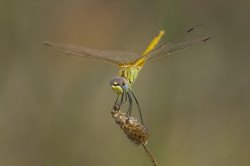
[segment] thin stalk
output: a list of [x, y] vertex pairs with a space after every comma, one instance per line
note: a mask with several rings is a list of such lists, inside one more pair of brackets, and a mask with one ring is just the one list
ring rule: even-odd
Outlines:
[[148, 156], [152, 162], [154, 166], [158, 166], [158, 165], [154, 158], [147, 145], [143, 144], [142, 145]]

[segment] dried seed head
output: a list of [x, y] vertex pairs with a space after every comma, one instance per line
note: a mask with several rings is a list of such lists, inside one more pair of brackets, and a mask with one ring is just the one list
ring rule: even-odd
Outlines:
[[115, 110], [111, 111], [112, 116], [123, 131], [131, 141], [133, 143], [138, 146], [138, 145], [143, 144], [147, 144], [147, 140], [149, 136], [149, 132], [147, 128], [143, 125], [137, 121], [137, 119], [124, 113], [120, 112], [121, 111], [117, 109], [113, 109]]

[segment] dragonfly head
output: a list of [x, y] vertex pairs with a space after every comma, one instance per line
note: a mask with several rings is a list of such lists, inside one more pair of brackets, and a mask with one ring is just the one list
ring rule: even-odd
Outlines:
[[123, 77], [113, 77], [110, 83], [112, 87], [112, 90], [116, 92], [117, 94], [121, 94], [127, 91], [128, 91], [129, 87], [128, 81]]

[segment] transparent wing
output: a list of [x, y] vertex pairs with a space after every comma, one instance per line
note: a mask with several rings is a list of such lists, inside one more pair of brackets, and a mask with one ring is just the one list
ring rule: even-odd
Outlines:
[[162, 44], [155, 48], [151, 51], [150, 51], [152, 55], [153, 52], [163, 48], [164, 47], [168, 46], [169, 45], [173, 42], [182, 37], [187, 35], [191, 32], [192, 32], [201, 26], [201, 24], [199, 24], [195, 26], [176, 36]]
[[147, 56], [147, 60], [150, 60], [161, 57], [162, 56], [169, 55], [178, 51], [191, 47], [206, 41], [213, 37], [214, 35], [210, 36], [203, 37], [199, 39], [189, 41], [178, 44], [172, 45], [168, 45], [165, 47], [160, 47], [154, 50], [147, 55], [144, 56]]
[[140, 57], [138, 54], [130, 52], [120, 51], [103, 51], [87, 48], [71, 45], [60, 43], [46, 41], [41, 42], [47, 46], [53, 47], [64, 51], [68, 53], [66, 54], [69, 55], [81, 57], [94, 60], [99, 61], [110, 63], [117, 66], [121, 66], [125, 65], [130, 64], [136, 60]]

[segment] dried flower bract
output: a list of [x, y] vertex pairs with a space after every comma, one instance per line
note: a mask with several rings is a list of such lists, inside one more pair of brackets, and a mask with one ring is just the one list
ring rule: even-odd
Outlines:
[[118, 109], [113, 109], [115, 110], [111, 111], [112, 116], [123, 131], [131, 141], [133, 143], [138, 146], [138, 145], [143, 144], [147, 145], [147, 140], [149, 136], [149, 132], [146, 127], [137, 121], [137, 119], [124, 113], [123, 113]]

